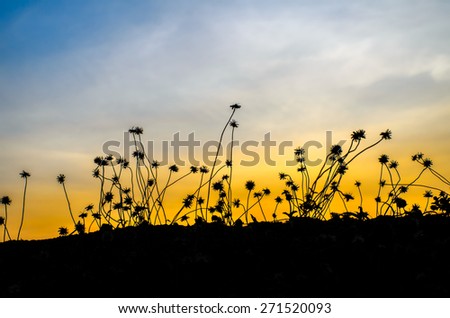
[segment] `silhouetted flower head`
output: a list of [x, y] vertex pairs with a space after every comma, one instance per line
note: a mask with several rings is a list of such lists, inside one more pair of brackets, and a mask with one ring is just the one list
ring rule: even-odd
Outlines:
[[19, 174], [21, 178], [26, 178], [30, 177], [30, 173], [29, 173], [24, 170]]
[[382, 154], [378, 159], [378, 161], [382, 164], [387, 164], [389, 161], [389, 156], [385, 154]]
[[95, 164], [100, 165], [103, 159], [101, 158], [103, 157], [98, 156], [96, 157], [95, 157], [93, 161], [94, 161]]
[[[100, 176], [100, 170], [97, 168], [93, 170], [92, 175], [94, 178], [99, 178]], [[62, 183], [61, 181], [60, 183]], [[64, 183], [64, 180], [63, 181]]]
[[90, 204], [86, 206], [85, 209], [87, 211], [91, 211], [93, 209], [94, 205], [92, 204]]
[[266, 188], [265, 187], [262, 191], [264, 195], [270, 195], [271, 192], [270, 189]]
[[121, 164], [122, 167], [126, 169], [127, 168], [129, 167], [129, 161], [127, 159], [123, 159], [120, 164]]
[[337, 170], [337, 173], [342, 175], [345, 174], [348, 169], [348, 166], [345, 164], [341, 164]]
[[232, 121], [231, 119], [230, 126], [233, 128], [238, 128], [239, 125], [237, 121], [233, 119]]
[[334, 145], [332, 145], [330, 151], [331, 154], [333, 155], [340, 156], [342, 153], [342, 147], [338, 144]]
[[65, 182], [65, 178], [66, 178], [64, 174], [59, 174], [57, 177], [57, 182], [61, 184], [63, 184]]
[[360, 141], [361, 139], [365, 139], [366, 137], [366, 132], [364, 130], [360, 129], [361, 130], [354, 131], [351, 135], [351, 139], [355, 141]]
[[222, 181], [217, 181], [212, 184], [212, 189], [218, 191], [223, 191], [224, 188], [223, 183]]
[[328, 160], [331, 162], [335, 162], [337, 160], [338, 156], [334, 154], [329, 154]]
[[201, 167], [200, 168], [200, 173], [201, 173], [205, 174], [209, 172], [209, 171], [208, 167], [204, 166], [203, 166]]
[[288, 175], [285, 173], [279, 173], [279, 179], [282, 180], [286, 179]]
[[356, 187], [360, 187], [361, 186], [361, 182], [357, 180], [356, 182], [355, 180], [355, 185]]
[[135, 126], [137, 127], [133, 127], [129, 129], [129, 133], [137, 135], [139, 135], [143, 134], [143, 128], [141, 127]]
[[283, 195], [285, 196], [286, 201], [291, 201], [293, 198], [292, 194], [287, 191], [283, 191]]
[[230, 105], [230, 108], [234, 109], [233, 110], [241, 108], [241, 105], [240, 105], [236, 103], [237, 104]]
[[113, 156], [110, 154], [106, 156], [105, 159], [105, 160], [110, 161], [114, 160], [113, 159]]
[[179, 170], [178, 166], [174, 164], [174, 165], [169, 166], [169, 170], [172, 172], [178, 172]]
[[262, 196], [262, 193], [260, 192], [254, 192], [253, 195], [254, 198], [258, 198]]
[[191, 173], [197, 173], [199, 169], [199, 168], [195, 166], [191, 166], [190, 169]]
[[408, 187], [406, 186], [400, 186], [399, 188], [399, 192], [402, 193], [406, 193], [408, 191]]
[[160, 164], [157, 160], [153, 160], [151, 164], [151, 165], [153, 168], [157, 168], [161, 165]]
[[391, 160], [389, 164], [389, 168], [394, 169], [396, 169], [398, 167], [399, 163], [397, 161], [393, 160]]
[[85, 232], [85, 225], [83, 224], [79, 221], [78, 221], [75, 226], [75, 228], [76, 232], [80, 234], [84, 234]]
[[153, 179], [148, 179], [147, 182], [147, 186], [150, 187], [151, 187], [155, 184], [155, 180]]
[[422, 163], [425, 168], [430, 168], [433, 164], [432, 160], [428, 158], [427, 158], [423, 160], [423, 163]]
[[3, 226], [5, 222], [5, 218], [1, 216], [0, 217], [0, 227], [2, 224]]
[[107, 166], [108, 164], [108, 160], [105, 159], [105, 158], [98, 156], [94, 158], [94, 163], [98, 165], [99, 166]]
[[10, 205], [12, 201], [9, 196], [3, 196], [1, 200], [1, 204], [6, 205]]
[[424, 154], [420, 152], [418, 153], [413, 155], [412, 157], [412, 161], [422, 160], [421, 159], [423, 158]]
[[86, 212], [81, 212], [83, 213], [80, 213], [79, 217], [82, 219], [86, 218], [88, 215]]
[[354, 200], [354, 198], [352, 194], [348, 193], [344, 193], [343, 195], [346, 202], [347, 201]]
[[335, 181], [333, 181], [330, 186], [331, 190], [336, 191], [338, 190], [339, 186], [339, 184]]
[[183, 200], [183, 207], [186, 208], [190, 208], [192, 205], [193, 199], [194, 201], [195, 196], [191, 194], [187, 195]]
[[233, 204], [234, 207], [239, 208], [239, 207], [241, 204], [240, 199], [234, 199]]
[[204, 204], [204, 199], [202, 197], [198, 197], [197, 199], [197, 203], [200, 205]]
[[433, 194], [431, 190], [427, 190], [426, 192], [425, 190], [424, 197], [427, 198], [432, 198], [433, 196]]
[[60, 236], [64, 236], [68, 235], [68, 229], [65, 227], [61, 227], [58, 229], [58, 233]]
[[111, 192], [106, 192], [105, 195], [105, 202], [111, 202], [113, 200], [114, 194]]
[[231, 167], [232, 165], [232, 160], [227, 159], [226, 161], [226, 165], [227, 167]]
[[245, 183], [245, 187], [248, 191], [252, 191], [255, 187], [255, 182], [251, 180], [250, 180]]
[[280, 203], [284, 200], [279, 196], [278, 195], [275, 199], [275, 202], [279, 204]]
[[135, 150], [132, 154], [133, 157], [137, 159], [143, 160], [145, 156], [143, 152], [139, 150]]
[[301, 147], [298, 147], [294, 149], [294, 155], [297, 156], [301, 156], [305, 154], [305, 149]]
[[388, 129], [385, 131], [380, 133], [380, 136], [383, 138], [381, 139], [387, 140], [392, 139], [392, 131]]

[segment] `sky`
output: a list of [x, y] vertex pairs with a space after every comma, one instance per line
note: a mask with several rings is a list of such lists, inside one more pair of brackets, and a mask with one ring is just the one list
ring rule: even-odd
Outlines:
[[[398, 161], [404, 178], [413, 179], [421, 169], [409, 159], [415, 152], [422, 152], [433, 160], [434, 167], [445, 176], [450, 177], [448, 139], [450, 131], [450, 43], [447, 39], [450, 32], [450, 2], [433, 0], [421, 1], [271, 1], [267, 0], [217, 1], [140, 1], [1, 0], [0, 6], [0, 196], [9, 195], [13, 201], [9, 209], [9, 227], [15, 234], [20, 218], [24, 180], [18, 176], [23, 169], [29, 172], [25, 220], [22, 235], [24, 239], [55, 237], [60, 226], [71, 226], [63, 191], [55, 176], [61, 173], [66, 174], [66, 185], [75, 211], [80, 211], [97, 197], [98, 182], [92, 178], [93, 158], [104, 153], [104, 144], [113, 140], [125, 145], [124, 132], [134, 126], [143, 127], [145, 141], [154, 141], [156, 157], [161, 154], [163, 141], [172, 141], [176, 133], [184, 141], [192, 132], [201, 145], [217, 139], [230, 114], [229, 105], [237, 103], [243, 107], [234, 114], [239, 124], [234, 136], [242, 145], [246, 140], [259, 142], [253, 149], [261, 154], [258, 164], [251, 167], [236, 166], [243, 181], [251, 177], [261, 187], [266, 183], [274, 189], [279, 183], [278, 172], [289, 170], [285, 165], [295, 147], [314, 140], [323, 146], [310, 155], [323, 158], [328, 142], [348, 141], [351, 131], [363, 128], [367, 133], [366, 145], [378, 139], [380, 132], [391, 128], [393, 139], [382, 143], [357, 160], [348, 178], [349, 186], [357, 179], [361, 179], [372, 198], [379, 169], [377, 158], [384, 153]], [[263, 158], [262, 142], [267, 133], [277, 146], [270, 148], [277, 164], [269, 165]], [[292, 143], [282, 155], [279, 146], [283, 141]], [[449, 186], [438, 182], [433, 185], [445, 190]]]

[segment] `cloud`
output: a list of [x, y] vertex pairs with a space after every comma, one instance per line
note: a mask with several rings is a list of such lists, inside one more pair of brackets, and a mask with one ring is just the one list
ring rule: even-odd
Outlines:
[[[26, 61], [10, 79], [0, 76], [4, 88], [0, 92], [9, 102], [7, 106], [0, 106], [10, 119], [1, 129], [7, 133], [26, 122], [26, 132], [48, 137], [53, 130], [68, 137], [73, 130], [89, 139], [94, 131], [103, 139], [134, 124], [146, 126], [152, 133], [171, 134], [176, 130], [204, 129], [211, 139], [227, 114], [225, 106], [239, 101], [244, 107], [240, 115], [248, 132], [278, 129], [281, 122], [286, 131], [295, 131], [301, 121], [304, 130], [324, 130], [334, 126], [337, 121], [345, 122], [361, 109], [372, 110], [376, 100], [393, 106], [394, 99], [399, 107], [410, 102], [409, 87], [425, 98], [437, 93], [444, 96], [449, 72], [448, 44], [444, 44], [440, 36], [449, 26], [438, 2], [430, 2], [426, 5], [415, 2], [380, 2], [363, 5], [356, 1], [345, 5], [322, 1], [313, 4], [286, 1], [278, 5], [266, 2], [232, 2], [228, 5], [202, 2], [193, 6], [173, 6], [160, 3], [151, 12], [145, 7], [128, 8], [123, 15], [110, 11], [90, 36], [86, 29], [78, 27], [76, 46]], [[434, 87], [425, 74], [441, 84]], [[112, 22], [112, 17], [118, 17], [117, 27]], [[142, 11], [150, 12], [146, 21]], [[78, 12], [80, 20], [85, 14]]]

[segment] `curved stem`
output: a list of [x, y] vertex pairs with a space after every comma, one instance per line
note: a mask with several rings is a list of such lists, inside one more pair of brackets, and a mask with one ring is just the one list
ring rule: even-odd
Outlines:
[[25, 177], [25, 181], [23, 197], [22, 212], [21, 216], [21, 220], [18, 232], [17, 239], [18, 240], [19, 240], [21, 231], [23, 225], [25, 210], [25, 203], [27, 187], [27, 182], [28, 178]]
[[212, 168], [211, 167], [210, 177], [208, 181], [208, 187], [206, 203], [206, 209], [208, 209], [209, 205], [211, 187], [211, 183], [214, 176], [214, 171], [217, 163], [217, 159], [219, 155], [221, 149], [223, 137], [226, 129], [231, 121], [236, 109], [233, 109], [231, 114], [221, 133], [219, 140], [219, 142], [215, 156], [215, 157]]

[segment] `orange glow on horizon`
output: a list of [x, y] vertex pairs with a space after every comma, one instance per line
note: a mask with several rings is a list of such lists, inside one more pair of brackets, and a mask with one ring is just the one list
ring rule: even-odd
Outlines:
[[[398, 160], [403, 184], [411, 182], [422, 169], [419, 165], [411, 161], [410, 156], [405, 154], [403, 149], [395, 146], [395, 138], [371, 149], [352, 162], [343, 178], [340, 188], [344, 193], [352, 194], [355, 199], [344, 203], [336, 194], [328, 212], [345, 212], [345, 208], [352, 212], [357, 212], [360, 204], [359, 190], [354, 185], [356, 180], [360, 181], [363, 198], [363, 208], [371, 217], [375, 217], [376, 206], [375, 199], [377, 195], [380, 169], [378, 158], [380, 154], [387, 153], [392, 160]], [[74, 229], [62, 187], [54, 178], [53, 185], [46, 182], [36, 185], [32, 175], [29, 181], [24, 225], [21, 239], [42, 239], [56, 237], [58, 228], [63, 226], [69, 228], [69, 233]], [[250, 179], [256, 183], [255, 191], [260, 191], [266, 187], [272, 192], [261, 200], [261, 206], [255, 205], [250, 211], [259, 221], [263, 221], [262, 208], [268, 221], [274, 220], [272, 216], [276, 206], [275, 198], [282, 195], [285, 181], [279, 179], [279, 172], [291, 174], [296, 183], [301, 183], [300, 173], [296, 171], [297, 166], [286, 166], [286, 162], [292, 160], [292, 147], [283, 155], [272, 149], [271, 157], [278, 165], [267, 165], [265, 161], [250, 167], [239, 165], [233, 167], [232, 183], [233, 199], [239, 198], [241, 202], [246, 203], [248, 192], [245, 188], [245, 182]], [[66, 185], [73, 214], [76, 220], [88, 204], [98, 205], [99, 195], [99, 182], [90, 175], [94, 164], [88, 164], [82, 176], [78, 172], [70, 169], [64, 172], [67, 178]], [[167, 190], [164, 204], [170, 220], [181, 207], [183, 198], [197, 189], [200, 178], [200, 173], [189, 175]], [[22, 193], [19, 182], [17, 188], [10, 195], [14, 202], [9, 208], [8, 229], [13, 237], [20, 221]], [[419, 187], [411, 187], [408, 192], [401, 196], [408, 201], [407, 209], [411, 209], [413, 203], [419, 204], [422, 209], [426, 206], [426, 199], [422, 196], [427, 188]], [[418, 184], [434, 186], [446, 191], [449, 187], [439, 182], [432, 175], [425, 173]], [[167, 182], [168, 166], [160, 166], [158, 180], [161, 187]], [[277, 208], [277, 220], [287, 217], [282, 213], [288, 211], [287, 204], [285, 200]], [[324, 158], [326, 148], [321, 148], [311, 153], [312, 159]], [[248, 157], [234, 150], [234, 162], [249, 161]], [[189, 171], [189, 167], [185, 166], [172, 176], [172, 182]], [[224, 174], [230, 174], [229, 168], [225, 167], [217, 174], [215, 180], [219, 180]], [[313, 180], [320, 166], [308, 168]], [[233, 214], [234, 219], [242, 214], [242, 209], [235, 207]], [[263, 161], [264, 150], [258, 147], [257, 152], [260, 160]], [[178, 222], [182, 224], [192, 224], [194, 220], [194, 212], [186, 222]], [[212, 190], [211, 195], [211, 204], [218, 198]], [[201, 196], [205, 199], [207, 190], [205, 186], [201, 191]], [[90, 214], [86, 220], [86, 228], [92, 221]], [[251, 196], [250, 205], [258, 201]], [[387, 199], [387, 191], [383, 190], [382, 196]], [[98, 230], [94, 223], [91, 231]], [[364, 146], [369, 145], [370, 141], [365, 141]], [[389, 178], [386, 170], [384, 178]], [[433, 189], [433, 194], [438, 195], [437, 191]], [[112, 177], [110, 169], [107, 176]], [[449, 171], [440, 171], [445, 175]], [[439, 165], [435, 168], [439, 171]]]

